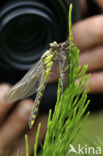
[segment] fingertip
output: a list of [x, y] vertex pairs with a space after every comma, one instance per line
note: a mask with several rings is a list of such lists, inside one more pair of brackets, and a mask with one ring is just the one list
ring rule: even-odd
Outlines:
[[[79, 47], [81, 51], [84, 51], [96, 46], [101, 45], [99, 44], [103, 43], [102, 39], [103, 37], [103, 33], [102, 29], [103, 25], [103, 16], [101, 15], [96, 15], [98, 16], [91, 17], [78, 22], [75, 24], [74, 24], [72, 29], [74, 38], [74, 43]], [[90, 26], [93, 25], [93, 27]]]
[[9, 89], [12, 85], [8, 83], [1, 83], [0, 85], [0, 89], [1, 87]]
[[19, 109], [18, 107], [18, 112], [21, 118], [27, 119], [25, 118], [29, 119], [27, 118], [29, 117], [32, 110], [33, 104], [33, 100], [31, 99], [26, 99], [21, 101], [20, 101], [18, 105]]
[[4, 97], [7, 91], [10, 89], [11, 85], [7, 83], [2, 83], [4, 84], [0, 84], [0, 103], [5, 103]]

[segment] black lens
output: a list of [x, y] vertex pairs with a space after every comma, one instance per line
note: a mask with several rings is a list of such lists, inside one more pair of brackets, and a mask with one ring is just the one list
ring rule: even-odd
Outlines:
[[57, 1], [52, 1], [50, 0], [49, 4], [48, 1], [44, 0], [44, 2], [33, 0], [28, 1], [28, 0], [15, 1], [9, 0], [4, 6], [2, 3], [2, 7], [0, 17], [0, 54], [2, 58], [6, 63], [7, 64], [16, 69], [22, 70], [26, 70], [30, 68], [34, 63], [40, 59], [40, 57], [48, 47], [50, 42], [55, 41], [53, 40], [60, 41], [64, 40], [64, 39], [66, 35], [66, 23], [67, 25], [66, 17], [67, 17], [65, 13], [64, 12], [64, 6], [62, 9], [62, 4]]
[[38, 50], [43, 48], [47, 43], [48, 37], [47, 39], [48, 34], [48, 30], [47, 29], [41, 20], [39, 20], [38, 16], [34, 18], [32, 15], [25, 15], [16, 18], [11, 21], [6, 26], [4, 33], [5, 35], [4, 34], [5, 43], [9, 50], [13, 52], [18, 54], [18, 56], [23, 55], [23, 54], [27, 56], [32, 52], [30, 51], [34, 51], [35, 55], [38, 54]]

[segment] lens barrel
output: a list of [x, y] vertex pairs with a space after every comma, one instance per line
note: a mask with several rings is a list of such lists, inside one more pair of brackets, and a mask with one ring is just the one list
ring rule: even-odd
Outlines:
[[55, 40], [59, 42], [60, 42], [66, 39], [67, 31], [67, 18], [68, 10], [65, 2], [61, 1], [49, 0], [42, 0], [44, 1], [36, 0], [22, 0], [18, 1], [14, 0], [5, 0], [2, 4], [0, 10], [1, 10], [0, 17], [0, 57], [2, 61], [3, 62], [9, 66], [15, 69], [22, 70], [28, 70], [35, 62], [39, 60], [40, 57], [48, 47], [49, 43]]

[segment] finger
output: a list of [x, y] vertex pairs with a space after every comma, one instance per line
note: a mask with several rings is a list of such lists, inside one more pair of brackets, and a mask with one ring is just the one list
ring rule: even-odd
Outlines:
[[79, 0], [80, 2], [80, 7], [82, 14], [83, 18], [84, 17], [88, 14], [88, 8], [86, 0]]
[[4, 123], [3, 125], [0, 129], [0, 148], [1, 150], [8, 146], [11, 143], [18, 137], [25, 128], [25, 127], [28, 122], [31, 111], [32, 110], [33, 102], [32, 100], [27, 99], [22, 101], [18, 104], [18, 105], [16, 109], [14, 111]]
[[[27, 134], [29, 142], [29, 155], [32, 155], [34, 148], [34, 146], [36, 135], [38, 124], [39, 123], [41, 123], [41, 131], [40, 129], [38, 144], [40, 144], [43, 140], [46, 133], [47, 123], [48, 116], [47, 115], [44, 115], [40, 116], [38, 119], [37, 117], [37, 122], [35, 124], [34, 128], [31, 129]], [[26, 154], [26, 149], [24, 136], [19, 140], [18, 141], [15, 146], [10, 156], [12, 156], [16, 155], [18, 149], [19, 152], [19, 155], [25, 156]]]
[[6, 104], [4, 100], [4, 96], [7, 91], [10, 87], [10, 85], [8, 84], [1, 84], [0, 87], [0, 121], [3, 119], [9, 109], [11, 108], [12, 104]]
[[49, 79], [48, 82], [49, 83], [57, 82], [59, 78], [59, 68], [57, 64], [54, 69], [53, 74], [52, 73]]
[[94, 0], [100, 8], [101, 10], [102, 13], [103, 11], [103, 0]]
[[73, 35], [75, 44], [83, 51], [84, 50], [90, 49], [90, 48], [98, 45], [103, 44], [103, 15], [97, 15], [99, 16], [92, 17], [85, 20], [83, 20], [79, 22], [78, 23], [73, 25]]
[[[97, 73], [92, 73], [90, 77], [86, 83], [84, 87], [84, 91], [85, 90], [89, 82], [91, 81], [91, 84], [89, 93], [98, 93], [103, 92], [103, 72], [95, 72]], [[80, 80], [77, 80], [77, 84], [79, 81]]]
[[86, 64], [88, 64], [88, 68], [87, 71], [93, 71], [98, 69], [102, 69], [103, 67], [103, 46], [99, 46], [101, 47], [96, 47], [91, 49], [87, 51], [84, 51], [84, 53], [80, 53], [79, 58], [79, 64], [83, 66]]

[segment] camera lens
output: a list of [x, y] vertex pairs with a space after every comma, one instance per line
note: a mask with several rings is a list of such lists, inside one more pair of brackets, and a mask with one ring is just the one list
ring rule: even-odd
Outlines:
[[[35, 17], [31, 13], [30, 15], [26, 14], [28, 15], [23, 15], [19, 16], [14, 19], [10, 20], [10, 22], [8, 22], [4, 28], [3, 33], [3, 47], [5, 51], [6, 56], [12, 60], [12, 62], [10, 61], [8, 61], [14, 64], [12, 65], [15, 66], [24, 70], [28, 69], [29, 67], [30, 66], [39, 59], [42, 53], [47, 49], [48, 41], [52, 40], [52, 37], [49, 25], [49, 23], [48, 22], [48, 26], [43, 19], [39, 19], [39, 17], [35, 15]], [[19, 66], [20, 64], [20, 68]]]
[[20, 56], [20, 53], [27, 52], [28, 50], [31, 51], [35, 49], [35, 50], [39, 47], [41, 47], [46, 44], [45, 43], [47, 37], [47, 33], [44, 26], [41, 21], [38, 20], [38, 17], [33, 18], [32, 15], [27, 15], [19, 17], [18, 17], [14, 19], [14, 20], [10, 22], [5, 30], [5, 41], [8, 48], [12, 51], [18, 52]]
[[[24, 1], [9, 1], [4, 5], [2, 4], [0, 19], [1, 24], [0, 25], [0, 54], [2, 58], [7, 64], [16, 69], [22, 70], [26, 70], [30, 68], [40, 57], [44, 51], [48, 48], [48, 44], [54, 40], [59, 41], [65, 37], [66, 32], [65, 21], [64, 23], [64, 27], [61, 21], [62, 15], [59, 19], [54, 8], [58, 8], [54, 1], [52, 7], [46, 3], [42, 3], [41, 1], [31, 0], [33, 1], [22, 0]], [[60, 7], [58, 11], [59, 16], [60, 15]], [[62, 11], [61, 14], [63, 14]]]

